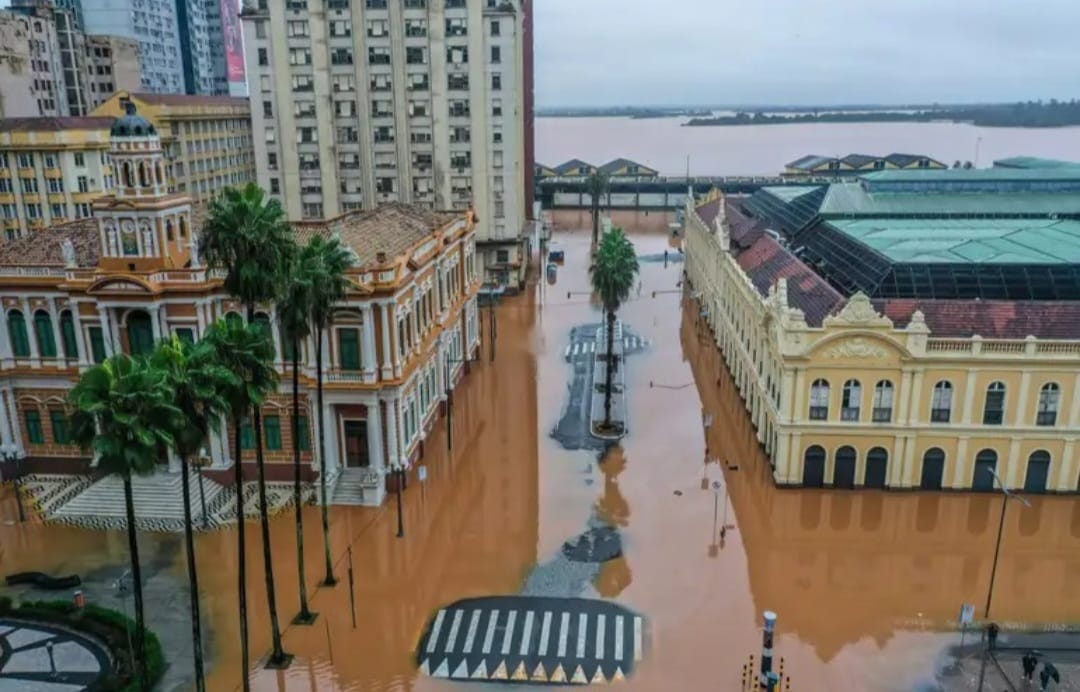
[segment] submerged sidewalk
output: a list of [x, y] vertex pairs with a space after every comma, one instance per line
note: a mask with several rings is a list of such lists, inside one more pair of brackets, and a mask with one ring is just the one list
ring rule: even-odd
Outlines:
[[[972, 692], [980, 690], [980, 678], [984, 692], [999, 692], [1003, 690], [1041, 690], [1040, 675], [1045, 662], [1050, 662], [1059, 671], [1061, 684], [1052, 683], [1048, 689], [1057, 692], [1080, 692], [1080, 631], [1030, 633], [1002, 632], [993, 651], [986, 655], [985, 644], [979, 632], [969, 632], [969, 641], [964, 647], [954, 646], [947, 651], [948, 662], [937, 678], [939, 685], [936, 689], [946, 692]], [[1029, 651], [1035, 651], [1039, 662], [1032, 683], [1023, 679], [1021, 658]]]

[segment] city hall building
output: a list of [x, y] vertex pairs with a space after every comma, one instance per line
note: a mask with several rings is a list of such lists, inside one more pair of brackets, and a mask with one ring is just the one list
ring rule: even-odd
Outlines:
[[[168, 192], [167, 163], [158, 133], [151, 122], [130, 111], [111, 126], [109, 156], [116, 177], [113, 189], [93, 202], [93, 216], [46, 228], [0, 246], [0, 290], [4, 324], [0, 332], [0, 442], [5, 459], [22, 457], [31, 471], [87, 473], [89, 459], [69, 441], [66, 396], [81, 372], [116, 352], [145, 353], [159, 339], [174, 335], [195, 341], [217, 319], [244, 319], [242, 307], [222, 290], [222, 273], [208, 270], [199, 252], [200, 219], [189, 195]], [[323, 348], [326, 434], [319, 430], [314, 408], [315, 358], [313, 339], [302, 346], [300, 440], [305, 466], [324, 469], [355, 492], [342, 500], [377, 505], [384, 498], [388, 469], [412, 465], [445, 397], [479, 347], [476, 298], [479, 284], [472, 211], [441, 213], [392, 204], [322, 220], [293, 224], [299, 243], [315, 235], [339, 238], [353, 255], [347, 298], [338, 306]], [[254, 319], [267, 323], [274, 337], [282, 390], [262, 408], [269, 478], [292, 477], [291, 374], [273, 306], [262, 306]], [[234, 463], [231, 430], [208, 438], [203, 455], [213, 477]], [[241, 434], [243, 464], [254, 463], [253, 436], [246, 427]], [[312, 456], [320, 433], [327, 444], [324, 465]]]
[[736, 383], [779, 485], [806, 486], [993, 490], [998, 484], [1031, 492], [1077, 492], [1080, 475], [1077, 454], [1080, 425], [1080, 168], [1017, 169], [878, 171], [836, 185], [767, 187], [748, 197], [734, 198], [715, 193], [701, 204], [688, 203], [685, 216], [688, 281]]

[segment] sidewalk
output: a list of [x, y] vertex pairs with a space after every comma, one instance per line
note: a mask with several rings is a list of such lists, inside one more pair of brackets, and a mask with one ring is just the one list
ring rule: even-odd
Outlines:
[[[1051, 683], [1049, 689], [1055, 692], [1080, 692], [1080, 632], [1024, 633], [1001, 632], [992, 655], [986, 656], [984, 669], [984, 642], [974, 633], [973, 642], [962, 647], [955, 646], [946, 652], [949, 662], [938, 676], [939, 689], [945, 692], [974, 692], [979, 690], [980, 675], [983, 679], [982, 691], [988, 692], [1040, 690], [1039, 675], [1045, 661], [1052, 662], [1061, 675], [1061, 684]], [[1036, 651], [1040, 662], [1032, 683], [1022, 680], [1021, 658], [1027, 651]]]

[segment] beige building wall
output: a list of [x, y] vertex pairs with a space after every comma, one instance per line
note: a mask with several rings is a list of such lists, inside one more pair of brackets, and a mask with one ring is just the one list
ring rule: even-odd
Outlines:
[[123, 37], [102, 35], [86, 35], [87, 76], [90, 108], [94, 109], [118, 91], [137, 91], [141, 83], [141, 70], [139, 60], [139, 45], [137, 41]]
[[7, 12], [0, 12], [0, 117], [30, 117], [39, 115], [30, 64], [29, 19]]
[[[687, 277], [743, 397], [760, 441], [773, 462], [776, 484], [803, 485], [807, 450], [817, 445], [825, 451], [824, 484], [834, 483], [838, 450], [846, 446], [855, 449], [854, 485], [864, 485], [870, 450], [887, 455], [886, 487], [919, 488], [927, 451], [937, 448], [944, 452], [943, 488], [970, 489], [975, 481], [975, 458], [982, 452], [994, 454], [996, 472], [1008, 488], [1023, 488], [1029, 468], [1043, 454], [1049, 455], [1048, 491], [1077, 492], [1078, 488], [1077, 444], [1080, 433], [1080, 340], [936, 338], [919, 312], [903, 330], [877, 313], [867, 297], [857, 293], [838, 314], [826, 318], [820, 327], [808, 326], [802, 312], [788, 303], [786, 279], [781, 279], [762, 297], [730, 253], [726, 226], [721, 222], [709, 228], [690, 205], [686, 209]], [[1004, 387], [1004, 404], [1000, 424], [986, 417], [991, 388]], [[949, 405], [931, 415], [938, 383], [949, 383]], [[814, 384], [828, 383], [827, 398], [814, 396]], [[845, 383], [859, 383], [858, 397], [851, 387], [845, 408]], [[811, 403], [827, 404], [812, 417]]]

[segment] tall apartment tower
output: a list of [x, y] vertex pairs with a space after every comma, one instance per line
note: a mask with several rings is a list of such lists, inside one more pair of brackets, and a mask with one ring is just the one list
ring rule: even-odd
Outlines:
[[527, 8], [520, 0], [245, 0], [242, 16], [259, 184], [281, 200], [290, 219], [322, 218], [395, 200], [440, 209], [474, 208], [478, 217], [478, 241], [488, 283], [515, 289], [522, 282], [527, 258], [525, 166], [525, 94], [531, 90], [531, 75], [526, 73], [523, 35]]

